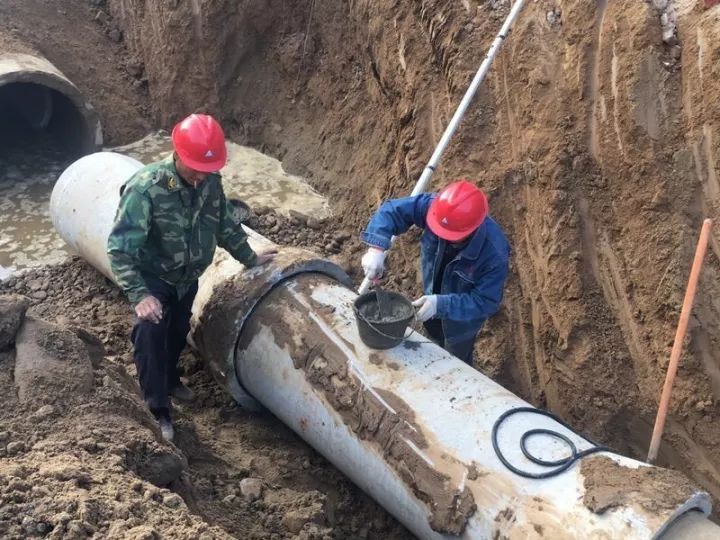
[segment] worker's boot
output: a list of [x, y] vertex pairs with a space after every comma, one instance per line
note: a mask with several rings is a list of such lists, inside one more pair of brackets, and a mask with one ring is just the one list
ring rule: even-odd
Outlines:
[[174, 438], [174, 428], [171, 419], [167, 417], [163, 417], [158, 420], [161, 432], [163, 439], [169, 442], [172, 442]]
[[171, 418], [169, 408], [159, 408], [157, 409], [151, 409], [152, 414], [158, 422], [163, 439], [169, 442], [172, 442], [174, 438], [174, 429]]
[[190, 402], [194, 400], [195, 396], [192, 390], [191, 390], [180, 381], [172, 390], [170, 394], [173, 397], [181, 401]]

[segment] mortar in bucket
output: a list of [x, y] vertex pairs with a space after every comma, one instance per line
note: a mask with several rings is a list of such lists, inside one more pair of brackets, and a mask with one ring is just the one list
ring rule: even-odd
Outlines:
[[399, 345], [403, 340], [407, 327], [415, 317], [415, 311], [410, 301], [404, 296], [398, 293], [387, 291], [385, 293], [388, 305], [383, 307], [390, 315], [381, 316], [376, 293], [375, 290], [361, 295], [355, 300], [353, 307], [361, 340], [369, 347], [375, 349], [388, 349]]

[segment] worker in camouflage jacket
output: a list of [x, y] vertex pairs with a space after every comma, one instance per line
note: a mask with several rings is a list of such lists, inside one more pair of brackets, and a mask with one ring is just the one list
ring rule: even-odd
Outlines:
[[183, 400], [193, 400], [193, 392], [180, 381], [176, 364], [185, 345], [190, 326], [191, 309], [198, 287], [198, 278], [212, 261], [216, 246], [223, 247], [236, 259], [248, 267], [263, 264], [272, 260], [273, 253], [256, 254], [248, 244], [239, 215], [225, 197], [218, 171], [226, 164], [227, 153], [222, 128], [211, 116], [191, 115], [176, 126], [172, 134], [174, 153], [162, 161], [143, 167], [124, 185], [113, 228], [108, 240], [107, 251], [114, 276], [134, 307], [137, 318], [131, 336], [139, 379], [146, 403], [158, 421], [164, 438], [172, 440], [174, 433], [170, 412], [170, 396]]

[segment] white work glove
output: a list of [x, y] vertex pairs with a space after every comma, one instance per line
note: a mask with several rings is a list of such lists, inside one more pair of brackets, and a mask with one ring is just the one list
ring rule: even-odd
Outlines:
[[362, 258], [361, 261], [362, 267], [366, 277], [370, 280], [377, 280], [382, 276], [384, 269], [385, 252], [379, 248], [375, 247], [370, 247]]
[[434, 317], [437, 313], [437, 309], [438, 299], [437, 295], [431, 295], [427, 296], [422, 296], [411, 304], [417, 308], [417, 316], [420, 321], [424, 322]]

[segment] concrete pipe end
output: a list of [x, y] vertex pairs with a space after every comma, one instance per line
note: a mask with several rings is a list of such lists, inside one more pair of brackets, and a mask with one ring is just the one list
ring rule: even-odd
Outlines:
[[92, 105], [72, 82], [47, 60], [41, 56], [27, 53], [6, 53], [0, 55], [0, 107], [10, 109], [34, 130], [48, 130], [67, 145], [69, 151], [79, 156], [92, 152], [101, 147], [103, 143], [103, 132], [99, 116]]
[[328, 276], [349, 289], [353, 288], [352, 280], [338, 265], [318, 257], [312, 252], [295, 248], [283, 248], [271, 264], [240, 271], [228, 278], [214, 277], [215, 268], [211, 267], [201, 279], [216, 282], [209, 297], [199, 307], [196, 300], [197, 317], [192, 334], [193, 344], [206, 360], [211, 372], [221, 385], [226, 388], [239, 404], [248, 410], [261, 410], [262, 406], [244, 389], [237, 373], [237, 364], [243, 360], [237, 355], [236, 348], [246, 322], [254, 310], [271, 291], [280, 284], [300, 274], [314, 273]]
[[720, 528], [708, 518], [707, 514], [701, 511], [692, 510], [684, 513], [671, 523], [667, 529], [658, 536], [658, 540], [717, 540], [720, 536]]
[[[49, 208], [51, 220], [56, 231], [72, 250], [83, 257], [107, 277], [114, 281], [106, 251], [106, 244], [120, 199], [120, 188], [134, 174], [143, 167], [142, 163], [130, 157], [111, 152], [97, 152], [78, 159], [65, 169], [56, 182], [51, 193]], [[108, 204], [97, 204], [99, 201], [108, 201]]]

